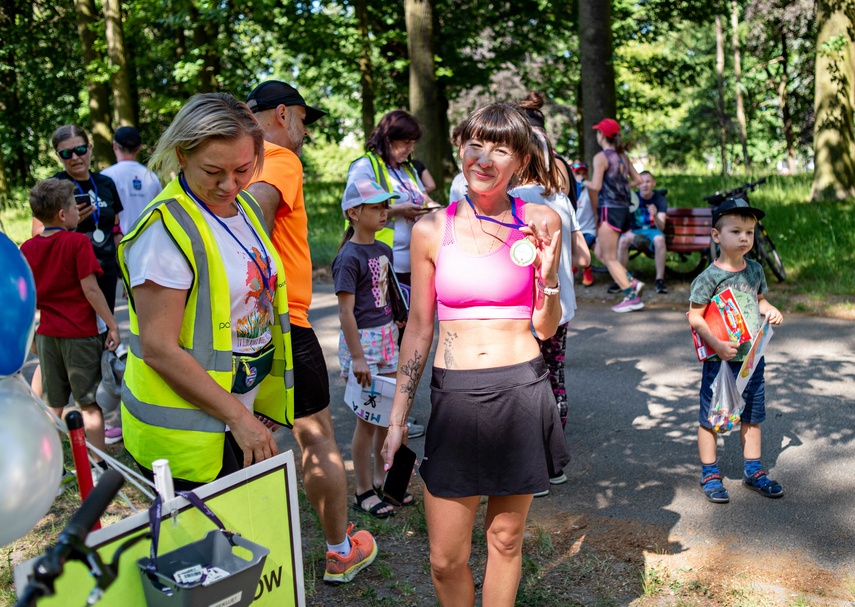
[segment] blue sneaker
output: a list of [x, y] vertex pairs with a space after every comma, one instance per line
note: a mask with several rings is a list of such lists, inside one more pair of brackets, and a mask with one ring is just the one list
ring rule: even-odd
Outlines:
[[778, 483], [768, 478], [766, 471], [760, 470], [752, 475], [743, 477], [743, 485], [748, 488], [757, 492], [766, 497], [773, 498], [779, 498], [783, 496], [783, 487]]
[[721, 475], [717, 473], [713, 473], [701, 478], [700, 482], [700, 486], [707, 500], [714, 503], [729, 503], [729, 494], [723, 485]]

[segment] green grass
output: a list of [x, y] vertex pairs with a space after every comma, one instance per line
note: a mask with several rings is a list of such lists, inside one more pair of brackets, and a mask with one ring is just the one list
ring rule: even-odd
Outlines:
[[[835, 297], [845, 305], [855, 309], [855, 272], [850, 271], [855, 264], [855, 201], [836, 203], [809, 203], [811, 174], [791, 176], [770, 176], [767, 182], [752, 193], [750, 202], [768, 213], [764, 223], [787, 269], [788, 279], [783, 288], [775, 288], [774, 295], [787, 297], [794, 295], [800, 298], [790, 306], [796, 311], [814, 312], [814, 306], [826, 302], [828, 296]], [[309, 217], [309, 240], [315, 268], [329, 266], [336, 255], [344, 229], [340, 203], [345, 183], [315, 181], [304, 184], [304, 194]], [[657, 179], [657, 187], [667, 188], [669, 204], [674, 207], [707, 205], [702, 198], [720, 190], [732, 188], [759, 177], [729, 177], [677, 174], [662, 174]], [[8, 234], [18, 245], [29, 236], [30, 214], [23, 205], [25, 192], [16, 192], [17, 206], [0, 211], [0, 217]], [[642, 272], [652, 272], [652, 260], [635, 260]]]

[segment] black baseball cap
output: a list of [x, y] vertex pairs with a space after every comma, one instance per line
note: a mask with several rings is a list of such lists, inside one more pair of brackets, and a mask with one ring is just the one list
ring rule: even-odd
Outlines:
[[748, 202], [741, 198], [732, 198], [726, 200], [714, 209], [712, 215], [712, 222], [714, 227], [717, 224], [720, 218], [725, 215], [734, 213], [747, 214], [754, 216], [758, 221], [765, 217], [765, 212], [759, 209], [750, 206]]
[[138, 148], [142, 145], [141, 137], [137, 129], [131, 126], [123, 126], [116, 130], [112, 139], [123, 148], [127, 150], [134, 150]]
[[306, 125], [310, 125], [328, 113], [321, 110], [308, 106], [297, 90], [288, 84], [280, 81], [273, 80], [260, 83], [250, 94], [247, 101], [247, 105], [253, 113], [275, 108], [282, 103], [286, 106], [300, 105], [305, 107], [307, 117], [302, 121]]

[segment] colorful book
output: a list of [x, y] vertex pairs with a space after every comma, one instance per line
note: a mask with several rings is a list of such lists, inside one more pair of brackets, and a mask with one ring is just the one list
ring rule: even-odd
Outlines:
[[[713, 297], [705, 309], [703, 315], [705, 320], [714, 336], [723, 341], [729, 341], [738, 346], [752, 338], [746, 322], [735, 296], [729, 287]], [[715, 351], [706, 344], [693, 328], [692, 333], [696, 353], [699, 361], [704, 361], [715, 355]]]

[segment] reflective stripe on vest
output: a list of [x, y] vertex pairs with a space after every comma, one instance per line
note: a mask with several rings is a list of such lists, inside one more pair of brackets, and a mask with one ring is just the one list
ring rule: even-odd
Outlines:
[[[207, 482], [216, 478], [222, 466], [225, 424], [176, 394], [167, 384], [142, 358], [138, 321], [124, 250], [159, 216], [167, 233], [187, 260], [194, 277], [187, 299], [178, 344], [226, 391], [230, 391], [234, 374], [230, 323], [231, 305], [226, 274], [219, 255], [208, 255], [217, 245], [200, 208], [185, 195], [176, 179], [167, 186], [159, 197], [134, 224], [120, 244], [119, 262], [130, 303], [131, 337], [122, 403], [128, 417], [123, 422], [126, 448], [140, 464], [150, 469], [153, 459], [168, 458], [175, 478], [196, 482]], [[293, 359], [290, 340], [290, 321], [282, 264], [262, 226], [260, 209], [252, 197], [241, 195], [239, 201], [279, 270], [273, 305], [275, 312], [270, 318], [275, 357], [273, 371], [260, 383], [259, 394], [266, 394], [262, 402], [256, 399], [255, 410], [280, 424], [290, 426], [293, 422]]]

